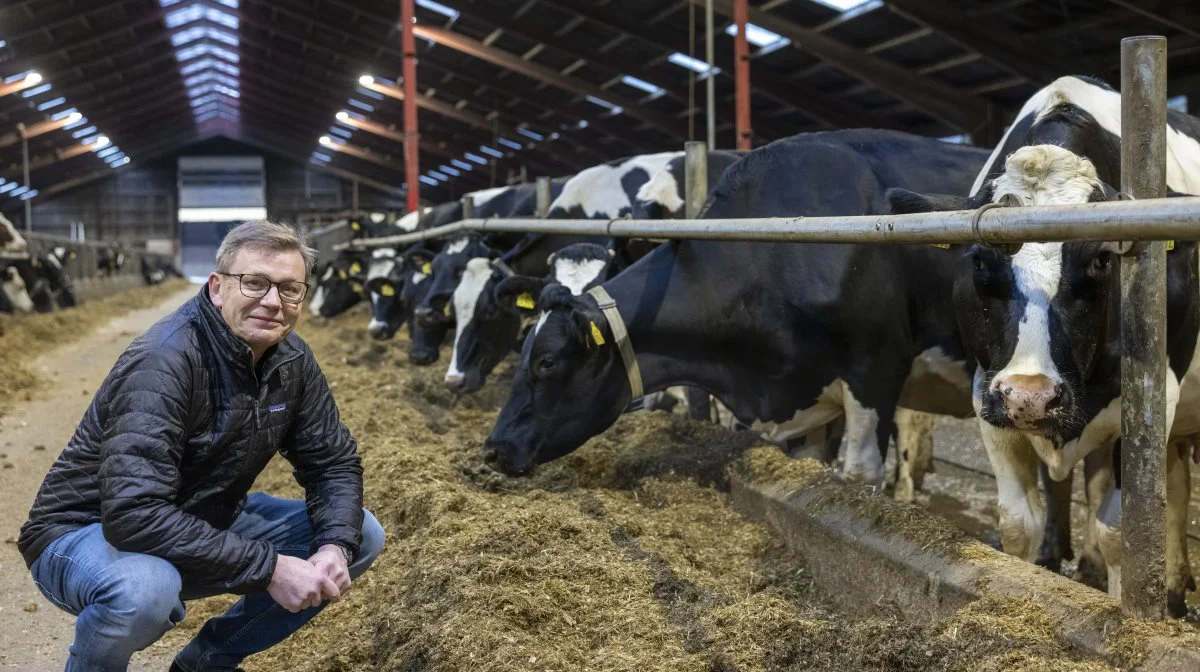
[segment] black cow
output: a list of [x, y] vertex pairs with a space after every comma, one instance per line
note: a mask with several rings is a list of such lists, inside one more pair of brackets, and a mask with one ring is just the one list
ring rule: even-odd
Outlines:
[[[1005, 551], [1033, 560], [1047, 512], [1030, 486], [1036, 485], [1040, 458], [1052, 480], [1065, 481], [1075, 463], [1086, 458], [1089, 505], [1094, 518], [1102, 507], [1112, 515], [1089, 531], [1085, 560], [1098, 548], [1109, 568], [1109, 591], [1120, 594], [1119, 491], [1112, 490], [1109, 452], [1119, 437], [1119, 300], [1117, 260], [1109, 246], [1096, 243], [1025, 244], [1016, 253], [980, 246], [955, 250], [954, 305], [968, 355], [975, 366], [974, 398], [984, 442], [997, 475], [1001, 531]], [[974, 184], [970, 197], [926, 197], [901, 191], [890, 194], [895, 212], [909, 212], [977, 207], [990, 202], [1036, 205], [1079, 203], [1113, 198], [1112, 186], [1120, 183], [1120, 95], [1105, 84], [1088, 78], [1063, 77], [1032, 96]], [[1178, 397], [1171, 440], [1186, 440], [1200, 430], [1200, 359], [1195, 356], [1198, 323], [1195, 245], [1177, 240], [1168, 256], [1168, 400]], [[1188, 481], [1186, 456], [1168, 449], [1167, 578], [1170, 610], [1179, 615], [1184, 609], [1184, 590], [1193, 584], [1186, 553]], [[1200, 194], [1200, 120], [1172, 111], [1168, 112], [1167, 187], [1178, 192]], [[1069, 480], [1049, 500], [1051, 521], [1069, 515]], [[1060, 522], [1057, 543], [1069, 553], [1070, 541]]]
[[[741, 421], [793, 422], [796, 435], [846, 413], [847, 477], [882, 482], [882, 453], [892, 432], [893, 415], [916, 359], [945, 360], [946, 365], [931, 370], [945, 373], [960, 392], [939, 409], [934, 398], [922, 410], [964, 413], [968, 380], [950, 304], [949, 280], [953, 262], [934, 246], [810, 245], [681, 241], [664, 244], [602, 286], [613, 297], [629, 331], [647, 393], [678, 384], [699, 386], [725, 403]], [[894, 132], [858, 130], [802, 134], [759, 148], [725, 171], [702, 216], [711, 218], [817, 215], [856, 215], [887, 212], [886, 188], [934, 184], [944, 189], [947, 172], [963, 190], [987, 159], [984, 151]], [[574, 296], [564, 287], [551, 285], [539, 297], [540, 320], [525, 344], [510, 396], [488, 440], [485, 453], [505, 472], [518, 474], [570, 452], [612, 424], [631, 401], [630, 385], [608, 322], [592, 295]]]
[[[670, 160], [664, 169], [650, 176], [650, 179], [640, 186], [636, 193], [633, 214], [634, 219], [672, 219], [683, 218], [685, 211], [686, 156], [679, 156]], [[745, 156], [746, 152], [736, 151], [712, 151], [707, 154], [706, 174], [707, 178], [706, 195], [714, 189], [726, 169]]]

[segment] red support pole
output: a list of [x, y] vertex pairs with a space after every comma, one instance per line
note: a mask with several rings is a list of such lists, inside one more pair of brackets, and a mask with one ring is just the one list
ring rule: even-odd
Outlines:
[[738, 150], [751, 150], [752, 140], [750, 105], [750, 67], [749, 48], [746, 36], [746, 26], [748, 19], [748, 0], [734, 0], [733, 16], [737, 29], [735, 40], [735, 83], [736, 105], [736, 145]]
[[419, 209], [419, 155], [420, 139], [417, 114], [416, 67], [417, 62], [413, 27], [415, 18], [414, 0], [400, 0], [401, 10], [402, 42], [402, 72], [404, 95], [404, 129], [405, 173], [408, 186], [407, 193], [407, 206], [410, 213]]

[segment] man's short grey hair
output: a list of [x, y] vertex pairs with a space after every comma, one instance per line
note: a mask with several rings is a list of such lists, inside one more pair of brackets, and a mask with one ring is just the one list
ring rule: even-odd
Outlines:
[[273, 252], [297, 251], [303, 257], [306, 273], [312, 272], [316, 259], [316, 250], [308, 245], [306, 241], [296, 228], [287, 224], [262, 220], [246, 221], [232, 229], [225, 237], [219, 247], [216, 258], [216, 272], [229, 272], [238, 251], [244, 248], [253, 248]]

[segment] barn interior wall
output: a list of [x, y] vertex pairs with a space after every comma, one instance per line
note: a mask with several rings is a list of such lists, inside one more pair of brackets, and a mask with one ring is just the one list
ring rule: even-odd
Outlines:
[[[65, 192], [53, 198], [36, 203], [32, 209], [33, 231], [69, 237], [74, 222], [82, 222], [87, 240], [117, 240], [133, 244], [148, 239], [176, 240], [178, 236], [177, 157], [182, 156], [225, 155], [263, 155], [258, 151], [231, 140], [218, 138], [183, 149], [176, 154], [144, 165], [117, 171], [113, 176]], [[353, 185], [350, 180], [272, 155], [266, 155], [266, 204], [269, 217], [281, 221], [296, 221], [298, 214], [315, 211], [348, 211], [353, 201]], [[361, 184], [358, 189], [358, 202], [362, 211], [403, 210], [403, 201]], [[24, 230], [24, 209], [14, 204], [4, 213], [19, 230]]]

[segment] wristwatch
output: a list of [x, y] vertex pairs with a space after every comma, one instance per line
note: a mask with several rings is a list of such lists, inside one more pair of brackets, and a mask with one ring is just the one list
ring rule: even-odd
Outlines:
[[341, 551], [346, 559], [347, 565], [352, 564], [354, 559], [353, 554], [347, 547], [339, 544], [335, 544]]

